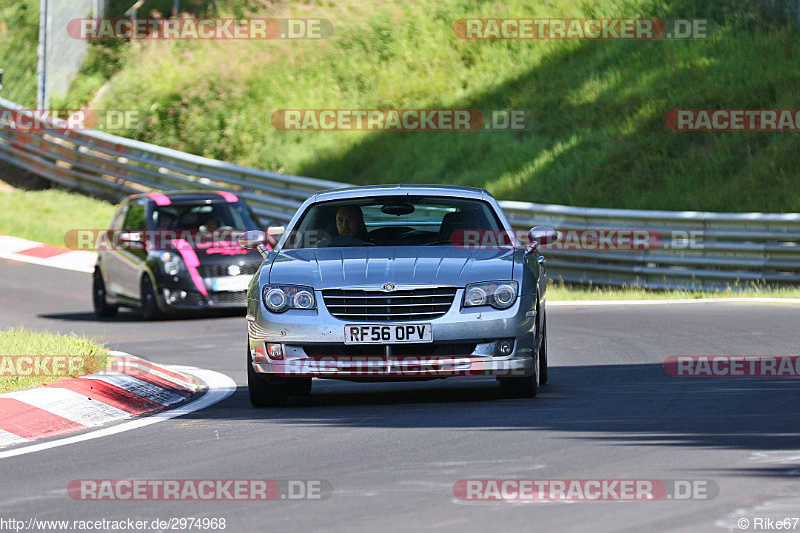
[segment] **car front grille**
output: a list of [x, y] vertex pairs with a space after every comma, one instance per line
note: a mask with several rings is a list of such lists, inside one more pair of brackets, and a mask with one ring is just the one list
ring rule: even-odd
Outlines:
[[[225, 264], [220, 265], [201, 265], [197, 267], [198, 272], [202, 278], [212, 278], [225, 277], [229, 276], [228, 269], [229, 265]], [[240, 275], [254, 275], [256, 272], [259, 266], [258, 264], [246, 264], [239, 267], [240, 269]]]
[[331, 289], [322, 291], [324, 302], [331, 315], [337, 318], [354, 321], [385, 321], [434, 319], [443, 315], [451, 308], [457, 289], [453, 287], [430, 287], [428, 288], [401, 289], [391, 292], [376, 290], [344, 289]]
[[[410, 343], [408, 344], [397, 344], [391, 345], [391, 357], [442, 357], [467, 356], [473, 353], [476, 348], [477, 343]], [[324, 357], [352, 357], [375, 356], [384, 357], [384, 345], [355, 345], [333, 344], [317, 344], [301, 346], [307, 356], [315, 358]]]
[[244, 308], [247, 304], [247, 291], [240, 291], [236, 292], [210, 292], [207, 297], [209, 305], [221, 304], [232, 305], [240, 305]]

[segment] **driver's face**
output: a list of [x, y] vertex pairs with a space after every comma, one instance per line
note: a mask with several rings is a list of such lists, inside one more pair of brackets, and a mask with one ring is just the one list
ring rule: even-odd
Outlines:
[[337, 211], [336, 218], [336, 224], [339, 235], [350, 237], [358, 237], [363, 235], [365, 228], [362, 215], [359, 209], [352, 207], [342, 207]]

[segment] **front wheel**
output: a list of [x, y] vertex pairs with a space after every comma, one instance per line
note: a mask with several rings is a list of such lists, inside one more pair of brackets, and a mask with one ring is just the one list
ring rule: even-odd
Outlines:
[[106, 297], [106, 292], [103, 278], [100, 269], [96, 267], [93, 277], [93, 288], [92, 288], [94, 312], [96, 316], [101, 318], [108, 317], [113, 317], [117, 314], [119, 307], [115, 305], [108, 304]]
[[[533, 372], [530, 376], [503, 378], [498, 378], [503, 396], [510, 398], [533, 398], [537, 396], [540, 384], [541, 368], [541, 359], [534, 361], [532, 368]], [[534, 350], [532, 355], [537, 354]], [[539, 355], [541, 358], [541, 351]]]
[[163, 313], [158, 306], [155, 293], [150, 279], [147, 274], [142, 277], [140, 294], [141, 300], [141, 310], [142, 318], [147, 321], [156, 320], [164, 317]]
[[248, 389], [250, 402], [255, 407], [279, 407], [284, 406], [288, 403], [289, 388], [286, 384], [276, 381], [270, 381], [268, 377], [258, 374], [253, 367], [251, 357], [248, 346], [247, 363]]
[[539, 388], [539, 374], [538, 367], [531, 376], [510, 378], [503, 378], [500, 382], [502, 391], [507, 398], [533, 398], [537, 396]]

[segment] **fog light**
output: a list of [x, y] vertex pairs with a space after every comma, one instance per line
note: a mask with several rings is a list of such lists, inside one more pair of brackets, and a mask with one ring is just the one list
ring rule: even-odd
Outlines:
[[283, 348], [282, 344], [267, 343], [266, 345], [267, 353], [271, 359], [283, 359]]
[[512, 339], [499, 340], [497, 346], [497, 352], [498, 356], [507, 356], [511, 354], [513, 350], [514, 344], [514, 340]]
[[186, 291], [181, 290], [177, 291], [171, 291], [168, 289], [164, 289], [165, 298], [168, 304], [173, 304], [180, 300], [185, 300], [187, 295]]

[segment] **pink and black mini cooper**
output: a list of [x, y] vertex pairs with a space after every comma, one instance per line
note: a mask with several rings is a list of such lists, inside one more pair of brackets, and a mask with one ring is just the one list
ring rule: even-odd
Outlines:
[[123, 200], [114, 217], [110, 229], [97, 241], [98, 256], [93, 279], [93, 303], [97, 317], [113, 317], [120, 306], [139, 308], [144, 319], [151, 320], [172, 312], [246, 307], [248, 284], [262, 263], [260, 253], [240, 247], [238, 238], [244, 230], [259, 228], [249, 207], [233, 193], [206, 191], [169, 191], [133, 195]]

